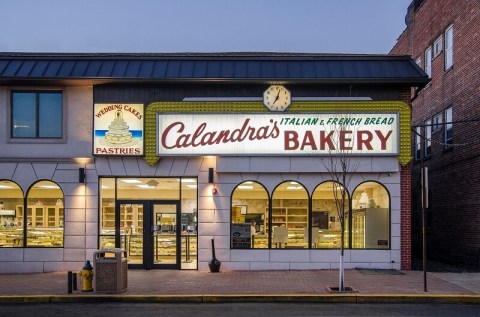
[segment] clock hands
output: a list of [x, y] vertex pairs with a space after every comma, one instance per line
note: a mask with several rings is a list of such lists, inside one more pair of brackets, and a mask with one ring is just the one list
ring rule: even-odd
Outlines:
[[279, 98], [280, 90], [279, 90], [276, 97], [275, 98], [275, 99], [272, 104], [276, 104], [275, 103]]

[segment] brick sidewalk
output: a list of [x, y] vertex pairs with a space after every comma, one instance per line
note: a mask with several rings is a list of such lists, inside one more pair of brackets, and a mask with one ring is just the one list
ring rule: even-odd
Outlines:
[[[128, 270], [128, 290], [121, 295], [203, 295], [270, 294], [278, 295], [285, 294], [327, 294], [326, 287], [338, 287], [338, 270], [284, 271], [227, 271], [219, 273], [211, 273], [195, 271], [155, 270], [150, 271], [138, 270]], [[443, 278], [428, 274], [428, 293], [423, 292], [423, 271], [404, 271], [400, 272], [387, 270], [345, 270], [345, 284], [356, 289], [361, 294], [454, 294], [458, 295], [479, 294]], [[0, 295], [67, 295], [67, 272], [62, 273], [48, 273], [0, 275]], [[74, 291], [74, 295], [83, 293], [79, 291]], [[476, 274], [474, 278], [479, 278], [480, 274]], [[79, 289], [81, 288], [79, 279]]]

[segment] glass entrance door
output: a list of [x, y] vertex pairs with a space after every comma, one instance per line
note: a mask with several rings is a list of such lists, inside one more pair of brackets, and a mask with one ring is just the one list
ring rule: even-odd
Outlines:
[[165, 265], [178, 267], [179, 259], [179, 234], [178, 203], [160, 203], [156, 202], [152, 204], [152, 218], [151, 218], [153, 225], [152, 235], [153, 243], [153, 252], [152, 265], [155, 266], [166, 266]]
[[99, 248], [121, 248], [127, 251], [129, 268], [152, 269], [197, 269], [197, 218], [196, 209], [180, 211], [181, 202], [177, 200], [117, 200], [114, 206], [104, 206], [100, 222]]
[[144, 239], [144, 219], [145, 203], [119, 203], [120, 225], [120, 247], [127, 251], [128, 261], [129, 264], [143, 265], [144, 261], [144, 253], [143, 249]]

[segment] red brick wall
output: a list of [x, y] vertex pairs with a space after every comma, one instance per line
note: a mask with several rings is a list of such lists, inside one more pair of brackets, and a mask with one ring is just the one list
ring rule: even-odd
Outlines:
[[[445, 121], [443, 113], [446, 108], [453, 107], [453, 121], [473, 120], [480, 119], [480, 0], [425, 0], [417, 11], [409, 13], [409, 25], [399, 38], [397, 44], [391, 49], [391, 54], [411, 54], [413, 59], [421, 57], [423, 68], [425, 63], [424, 53], [428, 46], [433, 46], [434, 41], [441, 35], [445, 38], [445, 30], [449, 25], [453, 25], [453, 67], [448, 70], [444, 69], [445, 51], [444, 42], [442, 52], [432, 60], [432, 82], [420, 91], [412, 103], [412, 125], [423, 125], [425, 121], [440, 113]], [[480, 168], [480, 121], [467, 123], [455, 123], [453, 130], [453, 148], [446, 152], [443, 145], [445, 129], [432, 133], [432, 156], [412, 165], [412, 179], [413, 197], [419, 197], [419, 172], [422, 165], [429, 167], [430, 193], [430, 207], [427, 213], [427, 258], [478, 267], [480, 262]], [[412, 246], [414, 255], [421, 256], [421, 231], [413, 231]], [[417, 206], [414, 219], [417, 224], [420, 204], [415, 199], [413, 206]], [[422, 141], [422, 156], [425, 146]]]
[[[412, 261], [411, 242], [411, 233], [412, 223], [411, 218], [412, 214], [411, 203], [411, 191], [412, 193], [411, 180], [412, 175], [411, 162], [410, 164], [401, 167], [401, 270], [410, 270]], [[411, 105], [410, 91], [408, 89], [400, 93], [400, 99], [405, 102]]]

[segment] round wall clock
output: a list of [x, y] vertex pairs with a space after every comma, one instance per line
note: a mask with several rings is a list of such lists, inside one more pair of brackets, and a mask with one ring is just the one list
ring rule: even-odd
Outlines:
[[285, 111], [291, 103], [291, 95], [290, 91], [283, 86], [279, 85], [272, 85], [264, 92], [263, 96], [264, 104], [269, 110], [274, 111]]

